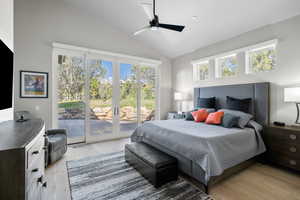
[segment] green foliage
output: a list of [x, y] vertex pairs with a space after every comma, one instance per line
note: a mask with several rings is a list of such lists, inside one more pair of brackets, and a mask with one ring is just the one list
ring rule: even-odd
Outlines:
[[58, 77], [58, 97], [60, 101], [69, 101], [80, 100], [83, 98], [84, 94], [84, 90], [85, 76], [83, 66], [83, 59], [79, 57], [72, 57], [59, 55], [59, 59], [61, 63], [59, 68], [58, 69], [59, 76]]
[[141, 84], [142, 98], [144, 100], [154, 100], [155, 98], [155, 80], [156, 74], [155, 69], [150, 67], [144, 66], [143, 65], [140, 69], [140, 75], [141, 79], [140, 80]]
[[68, 101], [70, 102], [59, 103], [58, 106], [59, 108], [72, 109], [84, 109], [85, 105], [84, 102], [80, 101]]
[[272, 70], [274, 68], [275, 64], [275, 51], [272, 47], [272, 49], [268, 48], [270, 49], [265, 49], [258, 51], [250, 52], [249, 57], [250, 66], [252, 67], [252, 71], [255, 72], [259, 72]]
[[235, 76], [237, 73], [237, 60], [236, 56], [231, 56], [233, 57], [228, 57], [220, 60], [220, 64], [222, 72], [222, 77], [226, 77]]
[[91, 78], [90, 81], [90, 91], [89, 89], [91, 99], [94, 99], [99, 98], [99, 89], [100, 85], [99, 81], [95, 78]]
[[[59, 108], [73, 108], [84, 107], [84, 104], [79, 100], [83, 99], [84, 94], [85, 76], [85, 72], [83, 66], [83, 62], [81, 58], [64, 56], [59, 59], [63, 61], [59, 68], [59, 85], [58, 90], [60, 103]], [[136, 108], [137, 106], [137, 93], [139, 86], [141, 89], [142, 107], [146, 107], [148, 109], [154, 109], [155, 105], [155, 71], [153, 68], [144, 66], [132, 66], [129, 74], [126, 80], [120, 80], [120, 107], [129, 106]], [[100, 107], [110, 107], [112, 104], [112, 80], [108, 80], [106, 77], [107, 71], [105, 67], [103, 67], [100, 60], [88, 60], [88, 65], [90, 73], [89, 76], [89, 88], [90, 106], [91, 108]], [[140, 81], [137, 83], [137, 76], [139, 70]]]
[[199, 66], [200, 76], [200, 80], [205, 80], [209, 77], [208, 76], [209, 63], [203, 63], [205, 64], [200, 64]]

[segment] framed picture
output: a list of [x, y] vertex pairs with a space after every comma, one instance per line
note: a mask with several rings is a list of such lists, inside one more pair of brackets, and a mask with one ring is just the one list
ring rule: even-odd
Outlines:
[[20, 98], [48, 98], [48, 73], [44, 72], [24, 71], [20, 71]]

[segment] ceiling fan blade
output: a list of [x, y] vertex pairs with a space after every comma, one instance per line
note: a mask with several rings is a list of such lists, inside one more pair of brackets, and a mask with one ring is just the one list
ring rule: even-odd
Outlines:
[[140, 34], [145, 31], [150, 30], [151, 27], [149, 26], [147, 26], [143, 28], [133, 33], [135, 34], [132, 35], [136, 35], [135, 36], [139, 34]]
[[141, 3], [141, 5], [143, 8], [146, 14], [151, 21], [154, 17], [152, 9], [153, 9], [153, 5], [150, 3], [143, 2], [145, 3]]
[[159, 27], [175, 31], [182, 32], [185, 27], [185, 26], [178, 25], [164, 24], [159, 23]]

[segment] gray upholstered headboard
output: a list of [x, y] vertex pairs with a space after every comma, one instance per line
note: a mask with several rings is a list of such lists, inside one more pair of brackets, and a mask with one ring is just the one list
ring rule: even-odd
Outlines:
[[261, 83], [254, 83], [246, 84], [232, 85], [218, 86], [208, 87], [194, 88], [194, 106], [197, 106], [198, 98], [201, 97], [201, 98], [216, 97], [216, 109], [226, 108], [226, 96], [229, 96], [239, 98], [252, 98], [252, 102], [250, 108], [249, 113], [253, 114], [256, 121], [263, 125], [267, 125], [269, 122], [269, 106], [270, 108], [269, 101], [270, 103], [269, 96], [269, 90], [270, 84], [266, 82]]

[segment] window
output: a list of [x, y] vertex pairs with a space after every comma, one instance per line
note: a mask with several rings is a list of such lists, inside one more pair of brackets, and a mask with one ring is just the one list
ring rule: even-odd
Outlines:
[[229, 77], [236, 76], [238, 72], [237, 55], [235, 54], [231, 54], [233, 55], [230, 55], [219, 58], [216, 59], [216, 75], [218, 78], [225, 77]]
[[[242, 73], [250, 74], [251, 73], [265, 72], [273, 70], [276, 66], [277, 58], [277, 49], [278, 39], [274, 39], [257, 44], [245, 47], [216, 55], [200, 58], [202, 59], [192, 61], [191, 63], [193, 66], [193, 80], [196, 81], [212, 79], [217, 78], [236, 77]], [[209, 74], [212, 72], [214, 74]]]
[[194, 81], [205, 80], [207, 80], [209, 77], [209, 61], [204, 61], [196, 64], [194, 64], [193, 73], [193, 77]]
[[273, 70], [276, 64], [276, 44], [271, 44], [271, 45], [258, 48], [252, 49], [246, 52], [246, 73], [249, 73], [264, 72], [268, 71]]
[[154, 67], [146, 66], [141, 66], [140, 69], [141, 99], [141, 120], [142, 122], [152, 120], [156, 119], [155, 118], [155, 112], [157, 112], [156, 107], [156, 85], [157, 73], [155, 68]]
[[63, 128], [72, 130], [68, 132], [68, 143], [91, 142], [113, 139], [121, 137], [129, 137], [138, 124], [150, 120], [159, 119], [159, 69], [160, 61], [100, 51], [60, 44], [55, 44], [53, 51], [53, 79], [52, 83], [53, 95], [53, 114], [52, 119], [53, 127]]

